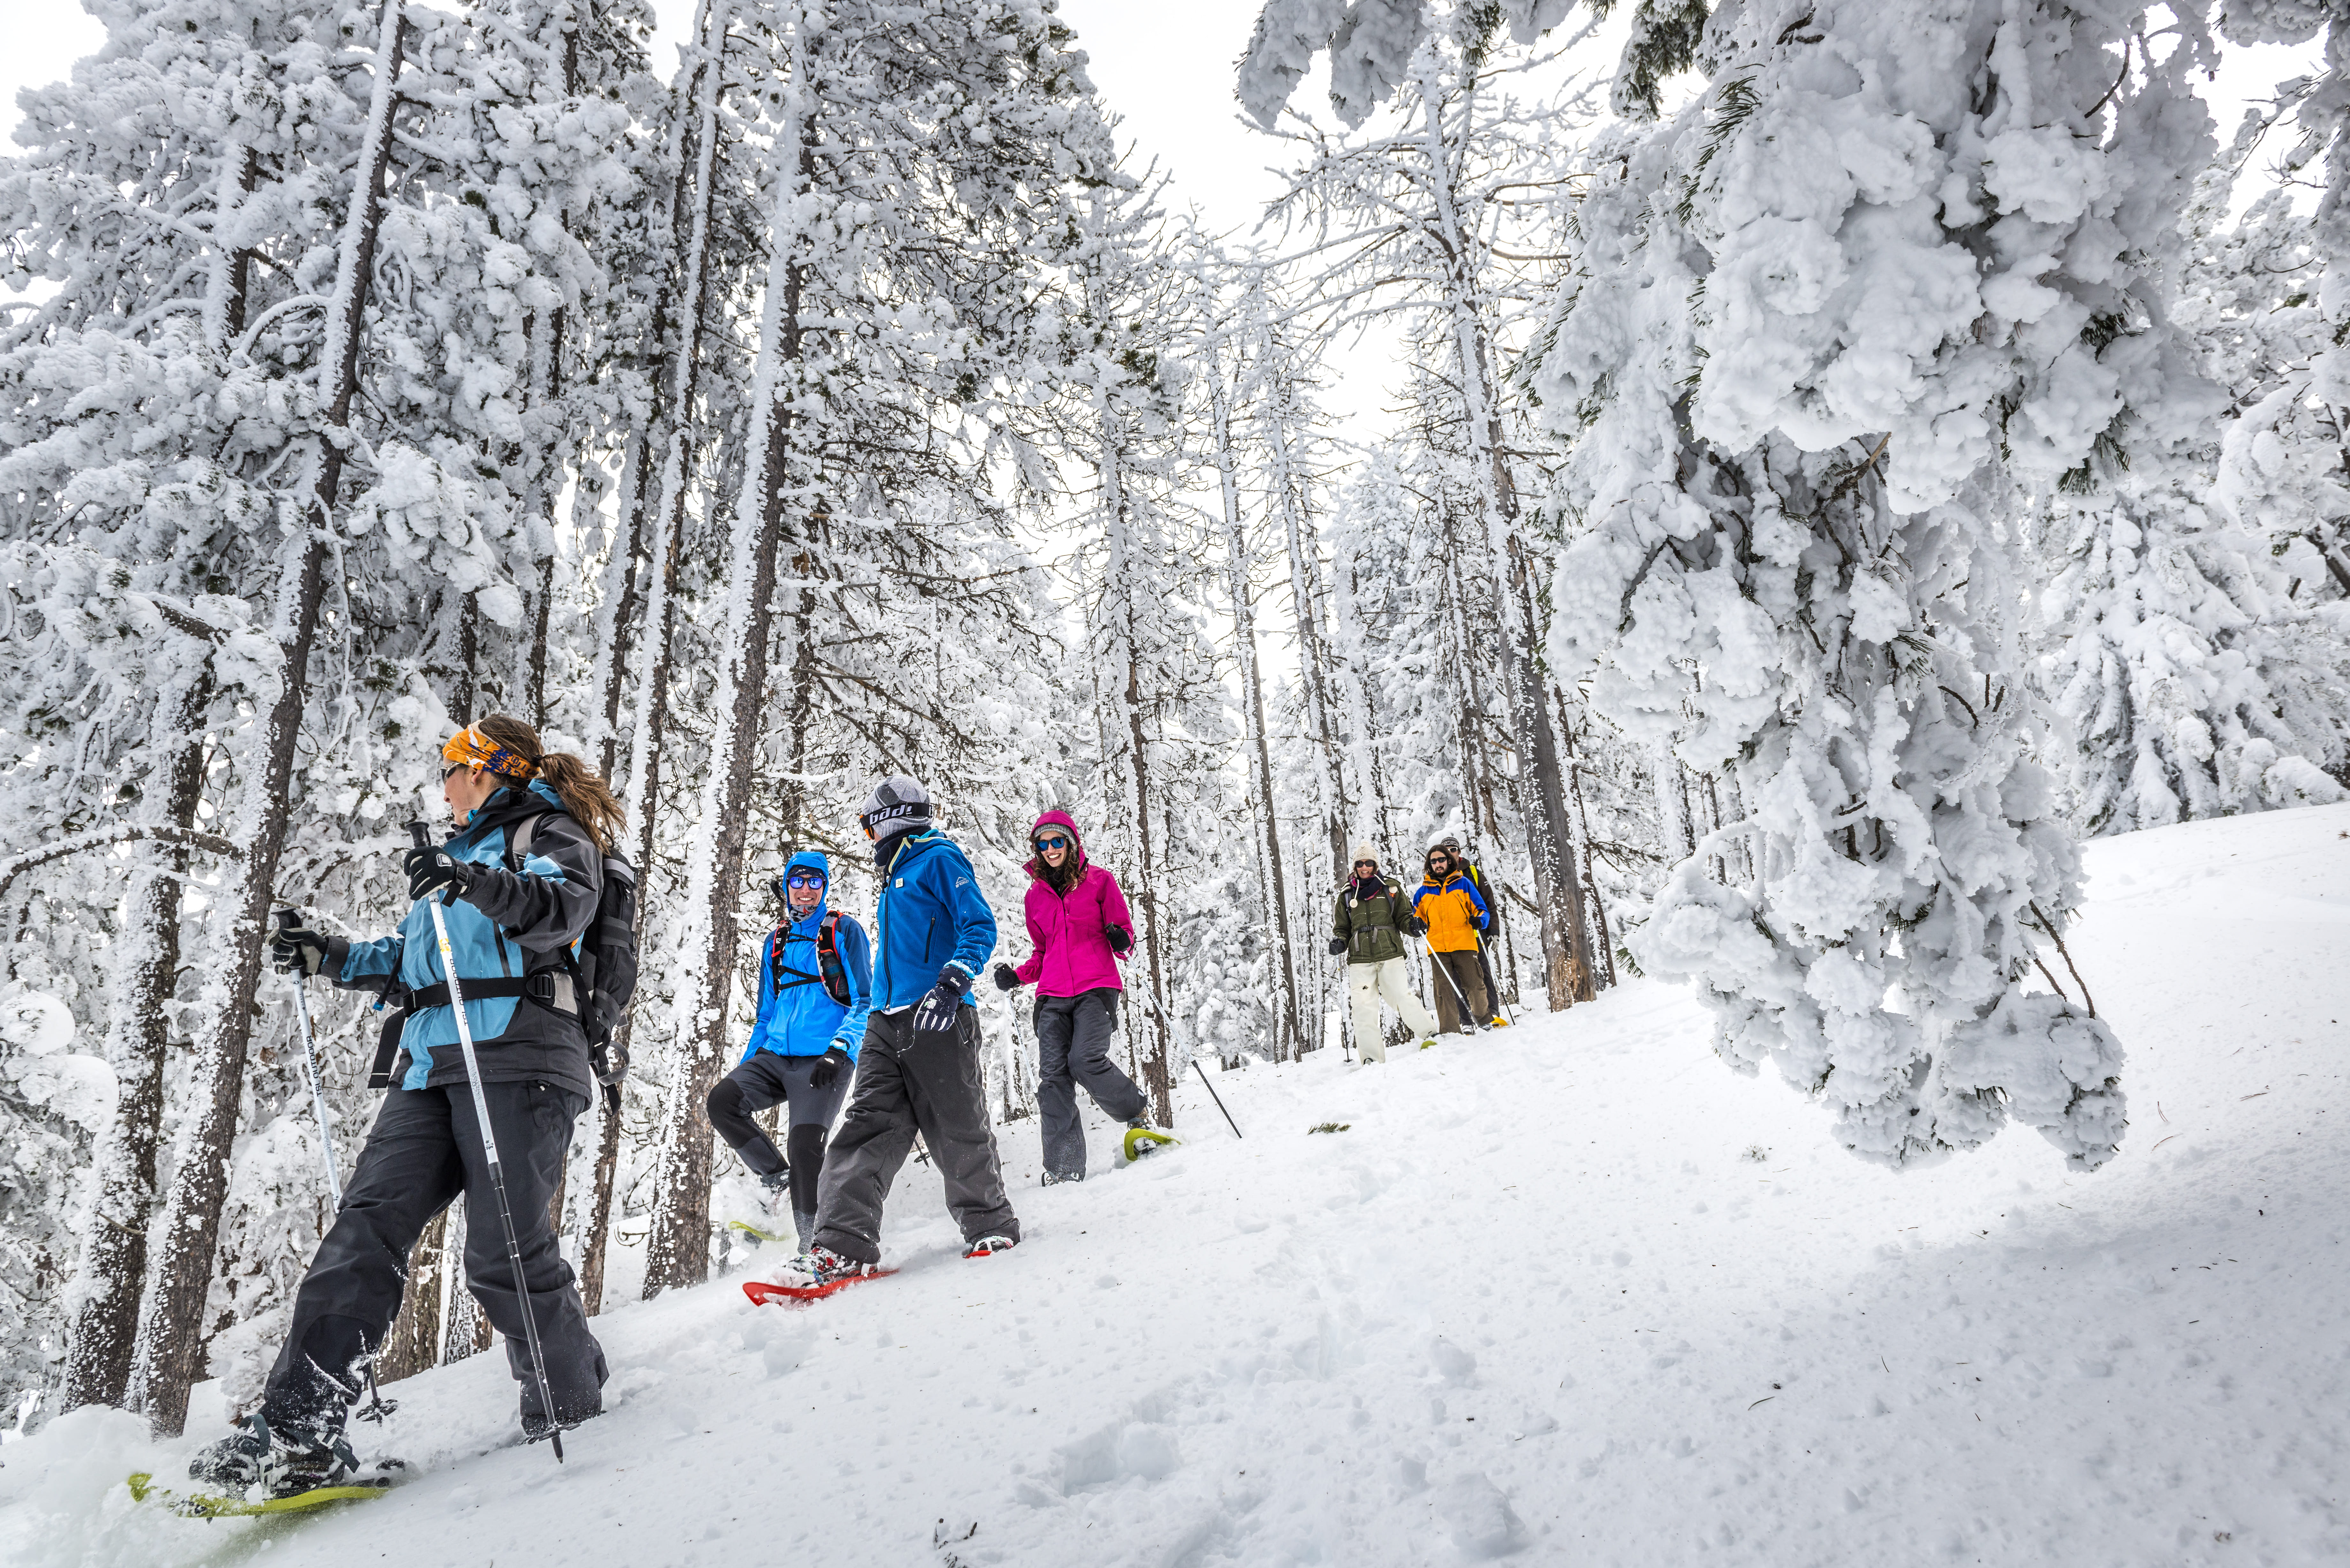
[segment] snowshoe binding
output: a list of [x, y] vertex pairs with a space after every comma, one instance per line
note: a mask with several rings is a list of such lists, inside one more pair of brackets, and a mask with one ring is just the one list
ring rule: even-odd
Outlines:
[[1505, 1017], [1496, 1015], [1488, 1021], [1487, 1025], [1488, 1029], [1498, 1029], [1511, 1027], [1513, 1023]]
[[182, 1516], [206, 1519], [304, 1511], [326, 1502], [360, 1500], [379, 1495], [390, 1480], [364, 1475], [348, 1442], [339, 1431], [310, 1433], [294, 1428], [274, 1432], [258, 1410], [240, 1423], [238, 1431], [202, 1449], [190, 1463], [190, 1478], [215, 1491], [182, 1495], [154, 1485], [151, 1475], [133, 1475], [129, 1482], [135, 1501], [156, 1500]]
[[1084, 1179], [1082, 1172], [1059, 1172], [1047, 1170], [1041, 1179], [1041, 1184], [1047, 1187], [1059, 1184], [1081, 1182]]
[[755, 1304], [780, 1303], [805, 1303], [822, 1299], [851, 1284], [887, 1276], [896, 1271], [857, 1262], [818, 1245], [785, 1264], [779, 1282], [747, 1281], [743, 1287], [747, 1297]]
[[1009, 1250], [1018, 1244], [1015, 1239], [1000, 1234], [988, 1234], [971, 1242], [963, 1255], [966, 1259], [982, 1258]]
[[1150, 1127], [1145, 1120], [1138, 1118], [1129, 1124], [1122, 1143], [1124, 1156], [1128, 1162], [1132, 1163], [1161, 1148], [1178, 1144], [1179, 1140], [1170, 1132]]

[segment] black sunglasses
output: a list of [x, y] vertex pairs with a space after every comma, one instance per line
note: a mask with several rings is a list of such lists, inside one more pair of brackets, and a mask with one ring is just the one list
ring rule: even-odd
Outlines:
[[1034, 840], [1035, 846], [1040, 851], [1067, 848], [1071, 841], [1065, 836], [1055, 836]]
[[470, 771], [473, 764], [460, 763], [444, 767], [442, 776], [444, 784], [458, 773]]

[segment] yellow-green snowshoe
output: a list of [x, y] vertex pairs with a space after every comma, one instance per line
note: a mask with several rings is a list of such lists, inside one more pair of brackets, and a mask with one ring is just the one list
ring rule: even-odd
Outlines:
[[1134, 1127], [1128, 1129], [1123, 1137], [1123, 1151], [1126, 1160], [1131, 1163], [1160, 1148], [1176, 1145], [1180, 1141], [1169, 1133], [1147, 1127]]
[[364, 1501], [382, 1496], [391, 1483], [387, 1480], [325, 1487], [257, 1503], [239, 1498], [196, 1493], [185, 1495], [154, 1484], [150, 1473], [135, 1473], [127, 1480], [134, 1501], [157, 1501], [180, 1516], [209, 1520], [302, 1512], [333, 1502]]

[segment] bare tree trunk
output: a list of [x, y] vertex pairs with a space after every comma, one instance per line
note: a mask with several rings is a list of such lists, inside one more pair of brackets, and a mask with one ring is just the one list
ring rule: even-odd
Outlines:
[[401, 1307], [377, 1358], [378, 1381], [388, 1384], [429, 1369], [439, 1364], [443, 1328], [443, 1273], [457, 1262], [447, 1251], [449, 1219], [446, 1210], [431, 1220], [410, 1255]]
[[[345, 457], [342, 439], [321, 439], [301, 536], [289, 543], [278, 610], [279, 683], [261, 737], [259, 763], [247, 781], [246, 831], [237, 836], [247, 848], [227, 937], [229, 970], [223, 1005], [212, 1024], [191, 1085], [195, 1116], [167, 1216], [167, 1243], [146, 1321], [140, 1405], [159, 1436], [178, 1436], [184, 1424], [187, 1397], [205, 1355], [203, 1313], [214, 1261], [273, 886], [289, 826], [294, 764], [305, 704], [309, 660], [320, 618], [328, 535]], [[380, 218], [405, 23], [401, 0], [384, 0], [369, 119], [357, 166], [319, 369], [331, 379], [326, 423], [334, 431], [348, 431], [356, 390], [359, 346]]]
[[1274, 941], [1280, 959], [1281, 989], [1273, 1009], [1274, 1060], [1296, 1060], [1305, 1046], [1293, 955], [1297, 933], [1292, 929], [1279, 832], [1278, 804], [1271, 763], [1262, 677], [1257, 659], [1249, 555], [1242, 517], [1226, 391], [1213, 348], [1204, 356], [1227, 545], [1229, 590], [1232, 595], [1252, 780], [1251, 805], [1257, 824], [1260, 874], [1264, 879]]
[[1505, 656], [1502, 674], [1519, 751], [1522, 814], [1526, 825], [1547, 971], [1546, 1002], [1552, 1010], [1591, 997], [1589, 954], [1580, 910], [1580, 887], [1569, 855], [1562, 852], [1567, 831], [1555, 732], [1550, 722], [1535, 652], [1535, 633], [1523, 543], [1515, 533], [1516, 501], [1501, 440], [1500, 413], [1492, 393], [1489, 348], [1479, 306], [1475, 237], [1456, 210], [1451, 152], [1441, 121], [1441, 93], [1432, 56], [1422, 56], [1427, 64], [1420, 83], [1429, 186], [1449, 263], [1444, 285], [1460, 366], [1465, 424], [1496, 587]]
[[598, 1155], [595, 1166], [591, 1212], [585, 1233], [587, 1238], [579, 1275], [579, 1286], [587, 1316], [599, 1314], [606, 1268], [610, 1217], [621, 1130], [621, 1116], [618, 1093], [608, 1090], [601, 1099]]
[[[170, 1003], [175, 992], [181, 957], [180, 913], [190, 852], [177, 845], [167, 849], [167, 870], [151, 875], [135, 895], [121, 941], [122, 964], [116, 973], [112, 1005], [113, 1062], [121, 1089], [111, 1133], [99, 1145], [98, 1180], [60, 1397], [61, 1411], [89, 1404], [121, 1406], [126, 1398], [137, 1341], [140, 1294], [147, 1269], [147, 1231], [156, 1196], [157, 1158], [163, 1100], [163, 1069], [170, 1044]], [[208, 663], [179, 693], [170, 707], [165, 799], [169, 818], [183, 828], [194, 828], [204, 776], [203, 722], [215, 688]]]
[[777, 561], [789, 510], [805, 503], [795, 476], [796, 367], [801, 358], [800, 296], [804, 278], [796, 210], [813, 175], [813, 102], [805, 62], [795, 62], [786, 115], [799, 149], [789, 176], [778, 182], [766, 310], [753, 393], [752, 462], [735, 518], [725, 638], [720, 649], [719, 728], [712, 738], [710, 775], [688, 877], [688, 898], [702, 900], [686, 943], [687, 972], [680, 977], [673, 1067], [663, 1109], [663, 1139], [649, 1237], [645, 1296], [704, 1280], [708, 1272], [712, 1133], [703, 1117], [704, 1103], [726, 1053], [734, 977], [746, 833], [758, 753], [774, 620]]

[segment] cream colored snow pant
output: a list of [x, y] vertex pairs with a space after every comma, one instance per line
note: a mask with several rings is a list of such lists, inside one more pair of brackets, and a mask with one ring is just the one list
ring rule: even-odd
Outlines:
[[1416, 1036], [1426, 1037], [1436, 1033], [1436, 1022], [1410, 991], [1405, 960], [1400, 959], [1347, 965], [1347, 972], [1355, 1039], [1358, 1054], [1364, 1061], [1385, 1062], [1386, 1053], [1380, 1029], [1379, 1002], [1383, 1000], [1395, 1010]]

